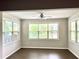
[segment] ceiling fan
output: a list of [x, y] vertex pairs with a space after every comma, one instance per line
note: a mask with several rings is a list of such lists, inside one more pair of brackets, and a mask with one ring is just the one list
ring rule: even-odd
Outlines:
[[40, 12], [40, 17], [41, 19], [45, 19], [52, 18], [52, 16], [45, 15], [44, 12]]
[[44, 18], [44, 14], [42, 13], [40, 13], [40, 18]]

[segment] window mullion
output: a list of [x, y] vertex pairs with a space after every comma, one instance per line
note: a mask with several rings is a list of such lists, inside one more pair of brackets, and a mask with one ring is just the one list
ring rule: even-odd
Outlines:
[[78, 37], [78, 32], [79, 34], [78, 27], [78, 21], [77, 23], [78, 19], [76, 22], [76, 42], [79, 43], [78, 40], [79, 40]]
[[12, 39], [13, 37], [13, 21], [12, 24], [12, 29], [11, 34], [12, 32], [11, 40], [14, 40]]
[[75, 32], [76, 38], [76, 43], [77, 41], [77, 20], [75, 24], [76, 34]]
[[39, 36], [39, 23], [38, 26], [38, 39], [40, 39]]
[[47, 39], [49, 39], [49, 24], [47, 24]]
[[38, 32], [38, 39], [40, 39], [39, 36], [39, 29]]

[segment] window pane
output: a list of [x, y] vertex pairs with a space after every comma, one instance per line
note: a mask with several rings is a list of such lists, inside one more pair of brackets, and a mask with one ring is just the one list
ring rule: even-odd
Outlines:
[[77, 31], [79, 31], [79, 21], [77, 21]]
[[7, 32], [3, 34], [3, 42], [6, 43], [11, 42], [12, 41], [11, 37], [12, 39], [12, 33], [11, 32]]
[[29, 24], [29, 31], [38, 31], [38, 24]]
[[5, 21], [3, 24], [3, 28], [4, 26], [3, 31], [4, 32], [8, 32], [12, 31], [12, 22], [10, 21]]
[[17, 23], [13, 23], [13, 31], [18, 31], [19, 33], [19, 25]]
[[13, 32], [13, 39], [11, 40], [15, 41], [13, 40], [18, 40], [19, 33], [17, 32]]
[[29, 32], [29, 39], [38, 39], [38, 32]]
[[47, 24], [39, 24], [39, 31], [47, 31]]
[[71, 40], [75, 41], [76, 39], [76, 33], [75, 32], [71, 32]]
[[49, 32], [49, 39], [58, 39], [58, 34], [55, 30], [55, 32]]
[[7, 43], [6, 42], [5, 35], [4, 32], [2, 38], [3, 36], [3, 44]]
[[77, 42], [79, 42], [79, 32], [77, 32]]
[[47, 39], [47, 32], [39, 32], [39, 38], [42, 39]]
[[5, 24], [3, 20], [2, 23], [2, 29], [3, 27], [2, 32], [5, 32], [4, 28], [4, 24]]
[[55, 24], [49, 24], [49, 31], [54, 31], [52, 30], [58, 31], [58, 24], [57, 23]]
[[75, 31], [76, 30], [75, 26], [76, 27], [75, 21], [74, 21], [70, 23], [70, 28], [71, 26], [70, 30], [72, 31]]

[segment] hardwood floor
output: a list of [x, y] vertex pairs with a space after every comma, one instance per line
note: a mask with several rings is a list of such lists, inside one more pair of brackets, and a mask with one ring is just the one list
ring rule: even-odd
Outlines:
[[75, 57], [72, 53], [65, 49], [21, 49], [6, 59], [79, 59]]

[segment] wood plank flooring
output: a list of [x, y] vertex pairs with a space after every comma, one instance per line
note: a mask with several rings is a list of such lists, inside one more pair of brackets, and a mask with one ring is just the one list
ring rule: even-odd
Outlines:
[[75, 57], [72, 53], [65, 49], [21, 49], [6, 59], [79, 59]]

